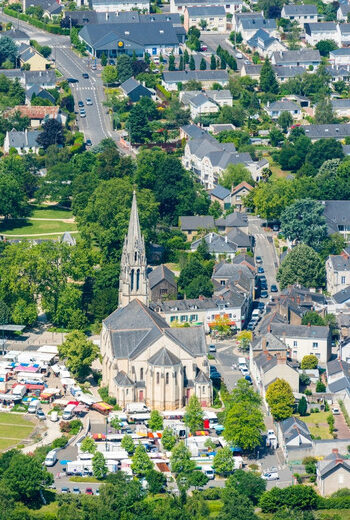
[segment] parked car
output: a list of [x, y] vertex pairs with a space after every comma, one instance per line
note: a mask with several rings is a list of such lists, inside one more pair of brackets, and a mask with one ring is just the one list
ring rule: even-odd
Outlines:
[[268, 298], [268, 291], [266, 290], [262, 290], [261, 293], [261, 298]]
[[85, 73], [83, 73], [82, 76], [84, 79], [89, 79], [89, 74]]
[[257, 272], [260, 274], [264, 273], [264, 268], [260, 266], [259, 265]]
[[253, 331], [255, 326], [255, 323], [253, 322], [249, 322], [247, 326], [247, 330], [249, 331]]
[[88, 495], [93, 495], [94, 493], [93, 494], [93, 489], [91, 488], [86, 488], [85, 490], [85, 494]]
[[249, 370], [246, 368], [242, 368], [240, 369], [243, 376], [246, 377], [244, 376], [249, 376]]
[[59, 418], [58, 416], [58, 412], [54, 410], [54, 411], [51, 412], [50, 416], [50, 420], [53, 422], [57, 422]]
[[75, 494], [81, 494], [81, 492], [79, 488], [73, 488], [72, 493]]
[[265, 303], [263, 302], [258, 302], [258, 304], [257, 308], [261, 311], [263, 311], [265, 308]]
[[216, 346], [212, 344], [210, 344], [208, 349], [209, 351], [209, 353], [215, 353], [216, 351]]
[[255, 261], [257, 264], [262, 264], [263, 262], [262, 257], [260, 256], [256, 256]]
[[270, 288], [270, 291], [273, 292], [278, 292], [278, 288], [277, 285], [273, 284], [272, 284]]
[[99, 496], [100, 494], [100, 493], [99, 489], [96, 489], [95, 491], [95, 495]]
[[236, 54], [236, 58], [238, 59], [242, 59], [243, 57], [242, 53], [238, 52]]
[[91, 99], [92, 98], [86, 98], [86, 105], [90, 105], [89, 106], [93, 105], [93, 103]]
[[267, 283], [265, 282], [264, 281], [261, 285], [261, 290], [263, 291], [267, 291], [268, 289]]
[[91, 139], [87, 139], [86, 142], [86, 146], [92, 146], [92, 142]]
[[46, 418], [46, 416], [42, 409], [38, 409], [36, 412], [36, 417], [40, 420], [45, 420]]
[[68, 487], [64, 487], [62, 488], [61, 489], [61, 493], [65, 494], [70, 493], [70, 489]]
[[278, 480], [279, 478], [279, 476], [277, 472], [267, 472], [263, 474], [261, 478], [265, 480], [270, 481]]

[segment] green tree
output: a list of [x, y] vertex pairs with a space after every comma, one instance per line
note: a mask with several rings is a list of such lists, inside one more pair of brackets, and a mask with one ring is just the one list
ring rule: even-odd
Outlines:
[[201, 471], [199, 470], [195, 470], [188, 474], [187, 478], [188, 482], [188, 485], [191, 486], [195, 487], [196, 489], [201, 486], [203, 486], [207, 484], [209, 480], [207, 476]]
[[226, 188], [231, 190], [231, 189], [239, 184], [244, 181], [251, 185], [255, 185], [250, 172], [243, 164], [229, 164], [222, 174], [220, 178], [220, 184]]
[[103, 54], [102, 52], [101, 57], [101, 63], [102, 67], [105, 67], [107, 64], [107, 58], [104, 52]]
[[13, 308], [12, 315], [12, 319], [15, 324], [23, 324], [27, 325], [32, 326], [36, 323], [38, 315], [37, 308], [35, 303], [28, 303], [24, 298], [19, 298], [16, 302]]
[[92, 466], [94, 477], [98, 478], [99, 479], [103, 479], [107, 473], [108, 470], [104, 456], [101, 452], [97, 451], [96, 451], [93, 456], [92, 461]]
[[283, 134], [276, 126], [272, 127], [269, 134], [269, 138], [271, 145], [275, 147], [279, 146], [282, 141], [283, 143], [284, 138]]
[[324, 393], [326, 390], [326, 385], [320, 380], [319, 380], [316, 385], [316, 392], [319, 393]]
[[181, 441], [175, 445], [172, 450], [172, 454], [170, 458], [171, 471], [177, 475], [182, 474], [188, 474], [194, 471], [196, 464], [191, 458], [191, 454], [189, 450], [183, 441]]
[[288, 128], [292, 125], [293, 121], [293, 119], [289, 111], [284, 111], [280, 113], [280, 114], [277, 121], [279, 125], [285, 133], [287, 132]]
[[169, 59], [169, 63], [168, 67], [169, 71], [174, 71], [175, 69], [175, 57], [173, 53], [171, 55], [170, 53]]
[[176, 443], [176, 438], [172, 430], [168, 427], [166, 427], [163, 432], [162, 437], [162, 444], [165, 450], [167, 451], [171, 451], [175, 445]]
[[145, 109], [138, 103], [134, 105], [130, 111], [128, 120], [127, 124], [129, 129], [130, 139], [132, 143], [142, 143], [151, 136], [151, 133]]
[[58, 120], [54, 119], [47, 119], [42, 125], [42, 131], [37, 138], [37, 143], [41, 146], [46, 150], [49, 146], [54, 145], [64, 145], [65, 141], [64, 133], [62, 124]]
[[309, 199], [305, 199], [296, 201], [285, 209], [281, 216], [281, 228], [286, 236], [293, 241], [302, 242], [316, 250], [320, 249], [322, 242], [326, 239], [328, 230], [325, 218], [323, 215], [324, 211], [324, 207], [320, 202]]
[[336, 43], [332, 40], [322, 40], [318, 42], [317, 43], [315, 47], [320, 51], [321, 56], [328, 57], [330, 52], [338, 48]]
[[6, 218], [11, 217], [13, 218], [25, 216], [28, 212], [28, 207], [27, 202], [28, 198], [20, 186], [16, 179], [9, 175], [0, 175], [0, 214]]
[[133, 76], [132, 58], [126, 54], [123, 54], [118, 57], [117, 62], [117, 76], [120, 83], [122, 83]]
[[235, 463], [233, 453], [229, 446], [226, 446], [221, 449], [219, 449], [214, 457], [213, 463], [213, 467], [216, 473], [220, 475], [224, 475], [225, 476], [233, 472], [235, 468]]
[[187, 49], [185, 49], [184, 52], [183, 57], [184, 55], [184, 62], [185, 66], [187, 64], [189, 64], [190, 59], [189, 54]]
[[144, 476], [149, 470], [153, 469], [153, 463], [149, 457], [144, 446], [142, 444], [138, 444], [132, 457], [132, 461], [131, 468], [133, 472], [137, 475]]
[[211, 55], [210, 65], [210, 69], [212, 70], [216, 70], [217, 66], [216, 59], [214, 54]]
[[229, 442], [246, 450], [252, 450], [261, 444], [261, 433], [264, 429], [264, 424], [262, 412], [258, 406], [252, 403], [246, 402], [241, 402], [237, 403], [233, 403], [225, 415], [223, 437]]
[[122, 439], [121, 443], [121, 447], [127, 451], [128, 455], [133, 455], [135, 451], [135, 445], [133, 440], [131, 436], [126, 434], [125, 434]]
[[240, 495], [244, 496], [250, 500], [255, 506], [257, 505], [261, 496], [266, 490], [266, 482], [260, 476], [260, 475], [252, 471], [246, 471], [241, 469], [237, 469], [232, 476], [230, 476], [226, 482], [224, 494], [231, 493], [233, 489]]
[[329, 430], [330, 434], [333, 434], [334, 430], [334, 427], [335, 421], [334, 417], [332, 413], [330, 413], [327, 417], [327, 422], [329, 426]]
[[307, 415], [307, 402], [305, 396], [302, 396], [298, 404], [298, 412], [302, 417]]
[[323, 318], [315, 311], [307, 311], [302, 318], [302, 325], [309, 325], [307, 324], [321, 326], [325, 325], [325, 322]]
[[291, 388], [288, 382], [282, 379], [278, 378], [272, 383], [268, 386], [266, 393], [266, 400], [268, 404], [274, 419], [277, 421], [281, 421], [288, 418], [292, 416], [293, 412], [293, 408], [295, 399]]
[[118, 431], [121, 430], [122, 426], [122, 423], [118, 416], [114, 417], [113, 417], [110, 422], [111, 427]]
[[184, 418], [184, 423], [189, 429], [192, 434], [197, 430], [203, 429], [203, 417], [204, 413], [197, 396], [196, 395], [192, 395], [186, 408], [186, 412]]
[[252, 335], [251, 331], [245, 330], [243, 330], [238, 333], [237, 338], [238, 343], [239, 341], [239, 346], [240, 350], [245, 351], [249, 350], [249, 347], [252, 340]]
[[162, 473], [153, 469], [147, 471], [145, 475], [146, 480], [148, 485], [148, 489], [149, 493], [154, 494], [156, 494], [164, 492], [167, 483], [166, 476]]
[[282, 508], [287, 507], [292, 510], [306, 510], [315, 509], [319, 498], [314, 488], [307, 485], [295, 485], [282, 489], [275, 487], [268, 491], [266, 491], [261, 497], [259, 503], [263, 513], [272, 513], [282, 509]]
[[33, 502], [37, 499], [38, 495], [45, 487], [53, 482], [53, 478], [52, 474], [48, 472], [45, 466], [43, 466], [41, 462], [34, 457], [22, 454], [23, 453], [17, 453], [12, 456], [8, 466], [4, 472], [2, 477], [3, 481], [16, 499], [25, 503], [29, 503]]
[[80, 446], [81, 451], [85, 453], [90, 453], [92, 454], [96, 452], [96, 449], [97, 451], [95, 440], [88, 436], [84, 438]]
[[200, 70], [206, 70], [207, 66], [206, 60], [203, 57], [200, 62]]
[[8, 60], [12, 62], [13, 66], [15, 65], [16, 60], [18, 53], [18, 49], [16, 45], [12, 39], [7, 36], [2, 36], [0, 39], [0, 64]]
[[195, 63], [193, 55], [191, 53], [189, 64], [190, 70], [195, 70]]
[[112, 65], [106, 65], [103, 69], [101, 75], [102, 80], [104, 84], [109, 85], [113, 84], [117, 81], [118, 77], [118, 71], [116, 66]]
[[150, 419], [148, 423], [148, 426], [152, 431], [161, 430], [163, 429], [163, 418], [159, 411], [157, 410], [152, 410]]
[[181, 71], [185, 69], [185, 67], [184, 58], [182, 54], [180, 57], [179, 66], [179, 70]]
[[255, 212], [263, 218], [270, 220], [279, 218], [283, 210], [293, 202], [295, 196], [293, 183], [290, 183], [289, 180], [283, 179], [277, 179], [272, 182], [271, 180], [263, 183], [259, 183], [258, 185], [254, 190], [252, 197], [255, 208]]
[[218, 520], [230, 520], [234, 518], [234, 520], [257, 520], [257, 517], [254, 512], [254, 507], [252, 503], [248, 498], [243, 495], [238, 494], [236, 490], [229, 490], [227, 493], [226, 490], [223, 494], [223, 506], [217, 517]]
[[335, 116], [331, 102], [329, 98], [323, 98], [317, 103], [315, 111], [315, 117], [314, 119], [316, 124], [331, 124], [335, 122]]
[[58, 347], [59, 353], [65, 360], [66, 366], [72, 373], [76, 377], [81, 380], [85, 378], [90, 372], [92, 362], [98, 357], [99, 351], [97, 346], [93, 342], [88, 340], [83, 332], [78, 330], [75, 330], [67, 334], [65, 341]]
[[277, 94], [279, 90], [279, 87], [275, 72], [274, 71], [268, 58], [265, 59], [263, 66], [260, 73], [260, 87], [263, 92], [273, 94]]
[[301, 244], [291, 250], [281, 264], [277, 274], [277, 280], [280, 284], [281, 289], [283, 289], [289, 285], [298, 284], [307, 287], [323, 287], [325, 283], [325, 267], [319, 255], [311, 248], [305, 244]]

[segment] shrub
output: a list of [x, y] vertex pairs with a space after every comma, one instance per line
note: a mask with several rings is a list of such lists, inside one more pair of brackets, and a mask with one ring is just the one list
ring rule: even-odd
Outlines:
[[58, 437], [60, 438], [55, 439], [51, 445], [51, 448], [54, 449], [58, 448], [62, 448], [67, 445], [68, 439], [67, 437], [63, 435], [64, 436]]
[[60, 424], [60, 428], [61, 432], [68, 433], [70, 432], [71, 427], [69, 422], [67, 421], [61, 421]]
[[220, 488], [205, 488], [201, 493], [201, 497], [202, 497], [206, 500], [218, 500], [221, 498], [222, 494], [222, 489]]

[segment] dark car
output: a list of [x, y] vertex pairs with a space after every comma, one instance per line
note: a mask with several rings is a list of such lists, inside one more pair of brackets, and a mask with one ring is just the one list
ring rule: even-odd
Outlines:
[[78, 83], [79, 81], [78, 79], [74, 78], [67, 78], [68, 83]]
[[78, 106], [80, 107], [84, 107], [84, 105], [83, 101], [79, 100], [78, 102]]
[[259, 275], [260, 273], [264, 273], [264, 268], [260, 266], [259, 265], [258, 270]]
[[249, 322], [248, 327], [247, 325], [247, 330], [249, 331], [253, 331], [255, 326], [255, 323]]
[[261, 256], [256, 256], [255, 261], [257, 264], [261, 264], [263, 263], [262, 258]]
[[257, 308], [260, 310], [264, 310], [265, 309], [265, 305], [264, 302], [258, 302]]
[[266, 282], [262, 282], [261, 285], [261, 291], [266, 291], [268, 290], [268, 286]]
[[265, 275], [261, 275], [260, 277], [259, 275], [259, 280], [262, 282], [266, 282], [267, 280]]
[[268, 298], [268, 294], [267, 290], [262, 290], [261, 293], [261, 298]]
[[84, 79], [88, 79], [89, 78], [89, 74], [85, 73], [83, 73], [82, 76]]
[[92, 146], [92, 142], [91, 139], [87, 139], [86, 142], [86, 146]]
[[274, 284], [272, 284], [270, 289], [272, 293], [273, 292], [278, 292], [278, 287]]
[[216, 351], [216, 346], [212, 344], [210, 344], [208, 349], [209, 353], [215, 353]]

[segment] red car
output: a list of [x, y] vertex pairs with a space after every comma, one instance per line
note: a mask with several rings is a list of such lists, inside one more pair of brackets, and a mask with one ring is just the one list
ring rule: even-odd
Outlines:
[[87, 495], [93, 495], [94, 493], [93, 494], [93, 489], [91, 488], [86, 488], [85, 493]]

